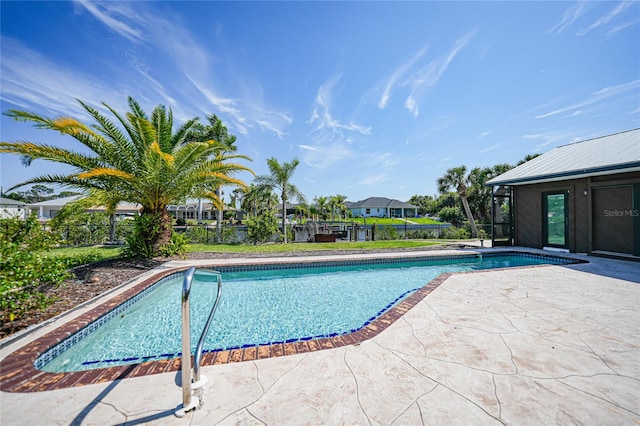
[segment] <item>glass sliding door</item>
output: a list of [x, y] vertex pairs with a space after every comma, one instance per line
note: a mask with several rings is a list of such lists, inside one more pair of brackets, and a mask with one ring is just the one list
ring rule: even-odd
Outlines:
[[565, 190], [561, 192], [543, 193], [543, 241], [545, 246], [560, 247], [564, 248], [568, 246], [568, 194]]

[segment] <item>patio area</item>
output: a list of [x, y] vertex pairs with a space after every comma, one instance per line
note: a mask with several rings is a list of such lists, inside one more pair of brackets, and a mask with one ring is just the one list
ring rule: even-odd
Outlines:
[[[0, 420], [3, 425], [53, 425], [156, 424], [171, 425], [256, 424], [387, 424], [410, 425], [433, 424], [640, 424], [640, 335], [638, 307], [640, 303], [640, 263], [576, 255], [590, 263], [561, 266], [545, 266], [454, 274], [392, 325], [372, 339], [355, 345], [279, 357], [204, 367], [202, 371], [209, 381], [204, 390], [204, 406], [180, 419], [172, 414], [183, 398], [177, 373], [168, 373], [45, 392], [21, 393], [0, 393]], [[1, 358], [93, 306], [89, 305], [1, 347]]]

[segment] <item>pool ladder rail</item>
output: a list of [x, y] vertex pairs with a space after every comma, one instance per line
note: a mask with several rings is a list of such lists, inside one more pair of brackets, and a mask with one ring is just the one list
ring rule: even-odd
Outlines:
[[199, 407], [202, 405], [202, 388], [207, 382], [207, 378], [201, 375], [201, 364], [204, 342], [220, 300], [222, 285], [222, 280], [220, 272], [207, 269], [198, 269], [198, 274], [217, 276], [217, 294], [212, 308], [197, 345], [194, 357], [193, 368], [193, 372], [191, 367], [190, 324], [190, 297], [191, 285], [196, 271], [196, 267], [191, 267], [187, 272], [184, 278], [182, 292], [182, 355], [181, 376], [183, 395], [183, 404], [177, 408], [174, 414], [178, 417], [183, 417], [186, 413]]

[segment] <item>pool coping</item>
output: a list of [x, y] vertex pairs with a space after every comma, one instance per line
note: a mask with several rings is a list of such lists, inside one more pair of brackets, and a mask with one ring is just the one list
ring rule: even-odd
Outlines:
[[[46, 372], [35, 368], [35, 361], [48, 350], [139, 293], [166, 277], [186, 270], [191, 266], [183, 265], [157, 272], [115, 296], [42, 336], [19, 348], [0, 361], [0, 391], [23, 393], [61, 389], [100, 383], [129, 378], [180, 371], [181, 358], [163, 359], [127, 365], [102, 368], [76, 372], [62, 373]], [[524, 266], [441, 274], [358, 330], [347, 334], [288, 343], [276, 343], [203, 353], [202, 366], [207, 366], [277, 357], [359, 344], [378, 335], [424, 299], [452, 275], [516, 269], [544, 267], [549, 265], [530, 265]], [[444, 254], [403, 253], [402, 259], [433, 257], [438, 258], [466, 257], [484, 252], [473, 250]], [[567, 259], [574, 263], [582, 263], [586, 261], [569, 256], [534, 253], [527, 251], [505, 250], [492, 250], [491, 254], [527, 254]], [[285, 261], [258, 262], [264, 264], [274, 264], [326, 263], [326, 260], [308, 257], [303, 259], [289, 258]], [[235, 263], [234, 266], [252, 266], [256, 264], [255, 259], [242, 259], [243, 262]], [[213, 260], [207, 263], [198, 263], [199, 267], [221, 267], [220, 261]], [[389, 256], [367, 257], [373, 259], [389, 259]]]

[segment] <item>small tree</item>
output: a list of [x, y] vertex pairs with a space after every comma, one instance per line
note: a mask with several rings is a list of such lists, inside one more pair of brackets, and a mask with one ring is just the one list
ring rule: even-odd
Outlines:
[[469, 181], [466, 175], [466, 166], [462, 166], [448, 169], [445, 175], [438, 179], [437, 183], [440, 192], [443, 193], [447, 192], [450, 188], [455, 188], [460, 198], [466, 215], [471, 227], [472, 237], [477, 239], [477, 229], [468, 201], [468, 189], [467, 185]]
[[278, 227], [277, 218], [269, 211], [265, 211], [260, 215], [248, 218], [247, 223], [248, 230], [247, 231], [247, 239], [254, 244], [267, 242], [271, 240], [272, 236], [278, 232]]
[[31, 215], [25, 221], [13, 218], [7, 219], [0, 219], [0, 316], [2, 322], [9, 322], [19, 318], [22, 314], [31, 309], [44, 307], [51, 302], [39, 289], [43, 284], [58, 285], [70, 276], [64, 259], [44, 256], [44, 252], [50, 249], [56, 240], [53, 234], [42, 229], [35, 216]]
[[282, 231], [285, 245], [287, 242], [286, 217], [286, 205], [288, 200], [297, 200], [302, 203], [306, 202], [304, 195], [300, 192], [296, 186], [290, 183], [291, 178], [296, 168], [299, 164], [299, 160], [295, 159], [290, 162], [284, 162], [281, 164], [274, 158], [269, 158], [267, 162], [271, 175], [269, 176], [260, 176], [256, 178], [256, 183], [270, 188], [274, 190], [279, 190], [282, 203]]

